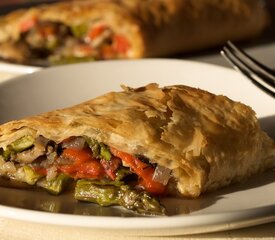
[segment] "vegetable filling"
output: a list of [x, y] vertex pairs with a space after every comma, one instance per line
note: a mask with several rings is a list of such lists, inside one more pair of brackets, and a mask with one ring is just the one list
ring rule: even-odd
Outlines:
[[96, 203], [102, 206], [116, 205], [120, 205], [137, 213], [154, 215], [159, 214], [164, 214], [164, 209], [153, 195], [161, 196], [166, 194], [167, 185], [170, 178], [170, 170], [159, 165], [150, 163], [146, 157], [142, 156], [134, 156], [85, 136], [70, 137], [58, 144], [41, 136], [35, 139], [32, 136], [26, 135], [9, 144], [5, 149], [0, 149], [0, 175], [8, 177], [12, 179], [43, 188], [53, 194], [59, 194], [65, 189], [69, 182], [76, 182], [74, 198], [78, 200]]
[[126, 58], [131, 47], [128, 39], [123, 34], [114, 32], [111, 27], [104, 23], [98, 22], [84, 23], [70, 26], [59, 22], [43, 21], [38, 21], [37, 18], [33, 17], [22, 22], [20, 26], [20, 36], [19, 41], [15, 43], [18, 47], [20, 44], [20, 49], [24, 49], [24, 51], [18, 51], [15, 55], [13, 51], [9, 51], [11, 60], [20, 61], [23, 59], [46, 59], [49, 64], [62, 64], [94, 60], [111, 59]]

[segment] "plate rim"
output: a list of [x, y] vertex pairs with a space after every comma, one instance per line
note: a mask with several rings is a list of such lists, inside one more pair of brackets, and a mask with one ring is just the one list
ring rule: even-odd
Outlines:
[[[38, 224], [45, 224], [68, 227], [80, 227], [85, 229], [110, 231], [115, 230], [126, 230], [125, 234], [142, 230], [142, 234], [154, 236], [158, 236], [158, 232], [161, 231], [161, 236], [174, 236], [199, 233], [206, 233], [231, 230], [254, 226], [262, 224], [270, 223], [275, 221], [275, 205], [273, 205], [238, 211], [232, 211], [194, 215], [184, 215], [157, 217], [130, 217], [108, 216], [100, 216], [74, 215], [62, 213], [55, 213], [24, 209], [14, 207], [4, 206], [0, 204], [0, 217], [16, 220], [25, 221]], [[163, 231], [163, 229], [169, 229], [169, 232]], [[172, 229], [173, 234], [170, 233]], [[180, 220], [184, 220], [184, 223]]]

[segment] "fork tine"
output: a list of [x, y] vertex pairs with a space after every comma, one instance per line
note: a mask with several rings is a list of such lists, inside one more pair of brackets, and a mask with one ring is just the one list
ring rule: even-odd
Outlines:
[[[243, 51], [235, 46], [232, 42], [228, 41], [225, 47], [233, 54], [234, 54], [237, 59], [239, 60], [251, 70], [251, 71], [257, 75], [259, 75], [259, 77], [264, 78], [265, 82], [275, 87], [275, 75], [273, 75], [271, 74], [271, 70], [266, 67], [263, 69], [261, 66], [264, 66], [261, 64], [260, 66], [259, 64], [258, 62]], [[270, 71], [268, 71], [264, 70], [267, 69]]]
[[[263, 82], [264, 85], [271, 85], [271, 88], [275, 89], [275, 75], [270, 75], [272, 74], [268, 73], [265, 71], [257, 64], [251, 56], [249, 60], [246, 56], [250, 56], [247, 54], [242, 54], [236, 46], [230, 42], [228, 42], [228, 43], [223, 49], [235, 59], [235, 63], [237, 64], [237, 62], [241, 63], [243, 67], [244, 67], [256, 76], [257, 76], [257, 81], [259, 82]], [[243, 51], [242, 51], [243, 53], [245, 52]]]
[[258, 69], [262, 71], [265, 71], [269, 76], [275, 80], [275, 71], [264, 65], [252, 57], [244, 51], [243, 50], [239, 48], [230, 41], [227, 41], [226, 46], [231, 49], [231, 50], [237, 54], [244, 60]]
[[268, 77], [265, 75], [252, 69], [251, 68], [250, 66], [232, 52], [231, 48], [229, 49], [226, 45], [221, 52], [221, 53], [233, 66], [233, 67], [241, 72], [247, 77], [258, 87], [273, 97], [275, 97], [275, 84], [270, 83], [270, 79], [267, 80]]

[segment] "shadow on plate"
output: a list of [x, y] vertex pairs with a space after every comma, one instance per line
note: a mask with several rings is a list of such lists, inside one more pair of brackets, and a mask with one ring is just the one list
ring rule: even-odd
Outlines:
[[72, 192], [66, 192], [59, 196], [51, 195], [46, 192], [32, 189], [20, 189], [12, 188], [0, 187], [0, 204], [5, 206], [38, 211], [54, 213], [59, 213], [80, 215], [101, 216], [110, 216], [131, 217], [135, 217], [140, 216], [130, 211], [125, 210], [119, 207], [102, 207], [96, 204], [90, 203], [79, 202], [75, 200]]
[[262, 118], [259, 119], [260, 124], [263, 130], [268, 133], [268, 134], [271, 138], [275, 139], [275, 115], [271, 116], [270, 116]]
[[229, 186], [224, 187], [216, 191], [211, 192], [203, 194], [203, 195], [196, 199], [181, 199], [171, 198], [163, 199], [162, 202], [166, 208], [169, 216], [174, 215], [194, 213], [197, 211], [202, 210], [214, 204], [218, 201], [224, 198], [227, 198], [229, 194], [245, 191], [250, 189], [254, 189], [259, 188], [272, 183], [275, 182], [275, 170], [273, 169], [268, 171], [261, 174], [251, 176], [249, 179], [241, 183], [235, 183]]

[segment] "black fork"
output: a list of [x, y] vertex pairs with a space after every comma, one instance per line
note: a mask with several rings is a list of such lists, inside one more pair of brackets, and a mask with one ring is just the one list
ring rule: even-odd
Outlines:
[[269, 68], [256, 60], [250, 56], [241, 49], [235, 46], [232, 42], [228, 41], [221, 51], [221, 55], [232, 64], [234, 68], [238, 70], [251, 80], [255, 85], [273, 97], [275, 97], [275, 71]]

